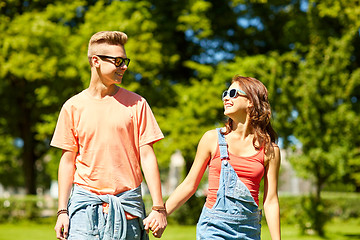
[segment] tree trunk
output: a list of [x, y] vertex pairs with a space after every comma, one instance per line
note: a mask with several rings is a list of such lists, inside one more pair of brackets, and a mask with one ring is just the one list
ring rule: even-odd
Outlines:
[[26, 81], [22, 81], [21, 88], [22, 86], [23, 94], [18, 95], [17, 101], [19, 108], [18, 116], [20, 116], [19, 123], [20, 135], [24, 143], [21, 156], [25, 185], [26, 190], [26, 194], [36, 194], [36, 169], [35, 165], [36, 159], [36, 155], [35, 151], [36, 147], [35, 133], [33, 132], [32, 128], [34, 128], [34, 122], [33, 115], [37, 113], [35, 113], [34, 105], [29, 100], [29, 93], [26, 93], [27, 85]]
[[323, 237], [325, 234], [324, 228], [326, 221], [325, 214], [321, 197], [321, 190], [324, 183], [325, 182], [322, 177], [318, 173], [316, 184], [316, 194], [314, 200], [313, 206], [315, 214], [314, 217], [314, 229], [317, 233], [319, 236]]
[[25, 182], [26, 194], [30, 194], [35, 195], [36, 193], [36, 173], [35, 164], [36, 160], [33, 151], [33, 143], [29, 142], [30, 143], [26, 143], [26, 141], [24, 141], [24, 147], [22, 156], [23, 162], [23, 169], [25, 178]]
[[35, 141], [34, 134], [31, 130], [31, 125], [30, 121], [23, 121], [22, 136], [24, 143], [22, 155], [23, 167], [25, 182], [26, 193], [35, 195], [36, 193], [36, 168], [35, 164], [36, 160], [35, 147], [36, 143]]

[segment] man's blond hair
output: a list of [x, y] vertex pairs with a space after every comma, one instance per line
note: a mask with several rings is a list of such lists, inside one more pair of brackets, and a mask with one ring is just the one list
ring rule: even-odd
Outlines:
[[125, 33], [118, 31], [103, 31], [95, 33], [91, 38], [90, 37], [88, 48], [88, 56], [89, 60], [90, 60], [92, 56], [98, 54], [97, 51], [98, 48], [97, 45], [102, 44], [117, 45], [124, 46], [128, 39], [127, 35]]

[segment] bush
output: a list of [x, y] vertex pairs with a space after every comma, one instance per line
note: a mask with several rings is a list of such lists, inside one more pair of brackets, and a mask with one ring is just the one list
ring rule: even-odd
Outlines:
[[[318, 206], [319, 210], [323, 210], [323, 215], [318, 218], [316, 224], [325, 224], [328, 220], [339, 219], [343, 221], [360, 218], [360, 207], [358, 203], [360, 200], [360, 194], [354, 193], [337, 193], [329, 192], [322, 194], [322, 203]], [[303, 231], [308, 233], [310, 231], [309, 226], [315, 224], [310, 221], [314, 221], [311, 210], [314, 206], [314, 202], [309, 197], [299, 196], [279, 196], [280, 206], [280, 215], [282, 224], [291, 225], [297, 225], [304, 230]], [[197, 197], [194, 195], [181, 207], [168, 217], [168, 222], [170, 223], [182, 225], [192, 225], [196, 224], [200, 215], [201, 211], [206, 199], [205, 197]], [[148, 208], [146, 209], [151, 209], [151, 198], [147, 195], [144, 199]], [[262, 203], [262, 196], [260, 199], [260, 208], [263, 208]], [[263, 217], [262, 224], [266, 224], [265, 216]]]
[[43, 209], [45, 199], [40, 197], [34, 196], [26, 196], [24, 197], [18, 197], [0, 198], [0, 223], [5, 222], [14, 222], [22, 220], [33, 220], [37, 219], [41, 217], [41, 213]]
[[[27, 196], [23, 197], [18, 197], [0, 198], [0, 223], [7, 222], [13, 222], [21, 220], [38, 220], [44, 216], [44, 211], [52, 212], [49, 216], [56, 214], [56, 209], [51, 209], [57, 206], [54, 200], [47, 200], [43, 197], [33, 196]], [[360, 198], [360, 194], [354, 193], [342, 193], [326, 192], [322, 194], [322, 206], [327, 220], [338, 219], [342, 221], [360, 218], [360, 208], [359, 204]], [[280, 215], [282, 224], [291, 225], [307, 226], [311, 217], [305, 210], [307, 205], [311, 211], [311, 200], [306, 200], [301, 196], [280, 196]], [[203, 206], [205, 202], [205, 197], [197, 197], [194, 195], [181, 207], [172, 214], [168, 219], [169, 223], [184, 225], [192, 225], [196, 224], [200, 215]], [[149, 194], [143, 197], [148, 214], [151, 211], [152, 201]], [[263, 224], [266, 224], [265, 217], [263, 217]], [[260, 198], [260, 203], [263, 201]]]
[[[329, 220], [334, 219], [340, 219], [344, 221], [347, 220], [356, 219], [360, 217], [360, 208], [359, 204], [360, 198], [360, 194], [354, 193], [334, 193], [328, 192], [322, 194], [323, 205], [324, 212]], [[311, 204], [307, 198], [307, 200], [301, 196], [280, 196], [279, 200], [280, 202], [280, 208], [281, 222], [284, 224], [299, 224], [300, 217], [304, 217], [304, 207]]]
[[360, 199], [360, 194], [356, 193], [334, 193], [328, 192], [323, 194], [323, 198], [330, 204], [329, 209], [327, 209], [328, 214], [329, 214], [332, 219], [334, 218], [342, 220], [356, 219], [360, 218], [360, 207], [359, 203]]
[[360, 216], [360, 208], [358, 204], [360, 198], [360, 194], [354, 193], [344, 193], [324, 192], [321, 198], [321, 202], [317, 204], [313, 197], [305, 196], [280, 196], [280, 209], [281, 223], [291, 225], [295, 224], [299, 226], [302, 234], [312, 234], [316, 233], [320, 235], [324, 234], [323, 230], [326, 223], [333, 220], [338, 220], [345, 221], [353, 219], [358, 219]]
[[206, 198], [202, 196], [200, 197], [193, 195], [185, 204], [178, 209], [171, 215], [170, 215], [168, 220], [170, 224], [171, 223], [182, 225], [195, 225], [197, 222], [200, 216], [203, 206], [205, 202]]
[[[188, 225], [195, 225], [197, 222], [202, 210], [202, 208], [205, 202], [205, 197], [197, 197], [194, 195], [182, 206], [170, 215], [167, 220], [169, 224]], [[150, 195], [147, 195], [143, 197], [143, 199], [146, 207], [146, 211], [148, 214], [151, 210], [152, 202]]]
[[324, 231], [324, 227], [327, 222], [330, 221], [329, 212], [325, 209], [329, 209], [331, 206], [327, 200], [320, 200], [313, 196], [307, 197], [301, 197], [302, 207], [300, 212], [298, 215], [298, 220], [300, 228], [302, 234], [312, 234], [316, 233], [320, 236], [324, 236], [325, 232]]

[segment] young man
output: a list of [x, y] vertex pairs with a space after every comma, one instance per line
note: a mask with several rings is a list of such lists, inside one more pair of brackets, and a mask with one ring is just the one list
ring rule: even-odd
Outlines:
[[117, 86], [122, 80], [131, 60], [127, 58], [124, 46], [127, 41], [127, 35], [121, 32], [113, 31], [105, 31], [94, 34], [89, 41], [88, 56], [91, 68], [91, 78], [89, 87], [66, 101], [61, 110], [51, 145], [63, 150], [58, 173], [59, 196], [58, 201], [58, 217], [55, 229], [57, 239], [74, 239], [78, 240], [101, 239], [148, 239], [148, 235], [144, 231], [143, 221], [145, 214], [140, 185], [143, 179], [141, 169], [142, 168], [153, 202], [153, 209], [146, 220], [158, 226], [159, 232], [155, 237], [160, 236], [167, 224], [162, 198], [160, 177], [156, 158], [153, 149], [152, 144], [162, 139], [163, 135], [146, 100], [140, 96]]

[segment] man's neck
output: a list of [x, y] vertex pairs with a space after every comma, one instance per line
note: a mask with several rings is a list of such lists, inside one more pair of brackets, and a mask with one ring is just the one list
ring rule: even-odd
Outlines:
[[106, 97], [115, 95], [118, 91], [120, 87], [114, 84], [112, 84], [109, 86], [107, 86], [101, 83], [102, 84], [96, 84], [95, 82], [91, 82], [88, 89], [89, 94], [95, 98], [101, 99]]

